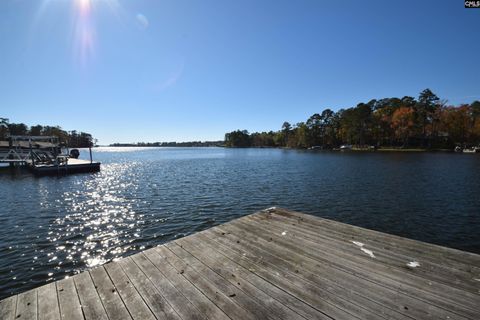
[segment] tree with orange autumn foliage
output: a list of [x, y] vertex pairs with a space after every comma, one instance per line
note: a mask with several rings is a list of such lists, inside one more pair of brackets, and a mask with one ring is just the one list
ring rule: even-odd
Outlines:
[[[446, 149], [454, 149], [456, 145], [465, 146], [480, 146], [480, 101], [456, 106], [448, 106], [429, 89], [424, 89], [417, 99], [413, 97], [373, 99], [366, 103], [359, 103], [356, 107], [342, 108], [335, 112], [329, 109], [311, 116], [305, 123], [301, 122], [293, 127], [286, 121], [280, 131], [265, 133], [254, 133], [250, 136], [255, 137], [251, 145], [256, 146], [269, 146], [299, 148], [306, 148], [314, 146], [324, 148], [338, 147], [343, 144], [350, 144], [362, 147], [366, 146], [387, 147], [407, 147]], [[236, 146], [237, 142], [226, 139], [226, 146]]]
[[401, 141], [403, 148], [408, 144], [408, 140], [411, 135], [414, 128], [415, 123], [414, 121], [415, 117], [414, 109], [410, 107], [401, 107], [394, 111], [392, 118], [391, 127], [394, 129], [396, 137]]

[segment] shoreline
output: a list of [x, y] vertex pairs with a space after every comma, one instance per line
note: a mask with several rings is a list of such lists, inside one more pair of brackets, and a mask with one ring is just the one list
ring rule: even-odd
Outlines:
[[455, 153], [454, 149], [438, 149], [434, 148], [430, 149], [426, 148], [401, 148], [389, 147], [373, 149], [365, 148], [356, 148], [354, 147], [350, 149], [342, 150], [338, 148], [314, 149], [302, 148], [278, 147], [272, 146], [250, 146], [246, 147], [230, 146], [221, 145], [211, 146], [140, 146], [134, 145], [114, 146], [110, 145], [102, 146], [95, 146], [98, 147], [102, 147], [125, 148], [158, 148], [215, 148], [238, 149], [277, 149], [292, 150], [321, 151], [332, 151], [339, 152], [337, 151], [348, 152], [411, 152], [415, 153], [424, 152], [436, 153], [440, 152], [445, 153]]
[[355, 148], [343, 150], [339, 148], [319, 149], [297, 148], [281, 147], [254, 147], [256, 146], [248, 147], [230, 147], [226, 146], [223, 148], [240, 149], [246, 149], [250, 148], [257, 149], [276, 149], [295, 150], [299, 150], [319, 152], [329, 151], [338, 152], [409, 152], [416, 153], [423, 152], [436, 153], [440, 152], [447, 153], [455, 153], [455, 151], [451, 149], [438, 149], [416, 148], [398, 148], [390, 147], [374, 149], [364, 148]]

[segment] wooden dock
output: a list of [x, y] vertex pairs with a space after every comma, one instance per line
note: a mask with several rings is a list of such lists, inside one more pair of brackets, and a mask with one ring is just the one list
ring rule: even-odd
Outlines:
[[0, 302], [0, 319], [140, 319], [385, 319], [480, 319], [480, 255], [460, 251], [407, 239], [282, 209], [271, 208], [168, 243], [79, 274], [8, 298]]
[[100, 162], [95, 162], [91, 161], [72, 158], [69, 158], [67, 162], [64, 164], [57, 165], [53, 164], [40, 164], [33, 166], [31, 162], [27, 162], [28, 168], [36, 175], [55, 175], [66, 174], [79, 173], [96, 172], [100, 171]]

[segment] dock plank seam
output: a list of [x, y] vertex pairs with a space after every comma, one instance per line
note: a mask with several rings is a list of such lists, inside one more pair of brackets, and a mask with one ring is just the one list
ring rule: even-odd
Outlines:
[[[326, 279], [313, 274], [316, 271], [312, 268], [310, 271], [310, 267], [297, 273], [297, 272], [300, 267], [295, 265], [291, 262], [284, 260], [287, 258], [278, 257], [280, 256], [275, 257], [275, 253], [273, 252], [268, 253], [263, 249], [258, 248], [266, 255], [272, 255], [273, 258], [279, 261], [283, 261], [283, 263], [291, 266], [292, 270], [296, 270], [295, 274], [300, 277], [305, 278], [305, 280], [310, 281], [313, 285], [318, 284], [307, 278], [306, 279], [306, 275], [310, 274], [317, 279]], [[376, 301], [369, 297], [361, 294], [357, 292], [353, 292], [353, 293], [374, 303], [384, 307], [388, 310], [389, 309], [398, 314], [398, 310], [394, 309], [391, 307], [384, 305], [378, 301]], [[206, 242], [211, 241], [216, 241], [218, 245], [224, 246], [223, 242], [218, 242], [221, 238], [213, 238], [209, 239], [205, 239]], [[341, 290], [352, 290], [338, 284], [335, 282], [329, 284], [337, 287]], [[271, 264], [272, 271], [276, 269], [275, 265]], [[412, 317], [408, 313], [405, 317]], [[307, 266], [301, 266], [301, 268], [307, 268]], [[245, 247], [245, 241], [243, 245]], [[289, 272], [293, 272], [290, 269]], [[307, 270], [307, 272], [304, 271]]]
[[[248, 216], [248, 219], [260, 222], [262, 222], [266, 219], [270, 222], [274, 222], [278, 224], [286, 224], [291, 228], [296, 229], [299, 235], [303, 233], [328, 240], [327, 239], [341, 243], [346, 241], [346, 235], [338, 232], [337, 230], [332, 229], [328, 229], [324, 226], [318, 225], [313, 226], [308, 224], [301, 220], [286, 216], [268, 213], [268, 216], [262, 213]], [[445, 257], [442, 257], [441, 264], [440, 266], [438, 261], [431, 260], [431, 257], [425, 255], [420, 258], [428, 265], [437, 267], [442, 269], [442, 273], [454, 272], [460, 276], [468, 278], [471, 274], [472, 270], [476, 266], [469, 266], [469, 272], [458, 268], [459, 264], [458, 262], [456, 267], [446, 264]], [[393, 251], [381, 246], [386, 245], [378, 241], [366, 238], [369, 246], [371, 246], [380, 252], [388, 253], [388, 257], [393, 257], [399, 261], [412, 261], [408, 259], [417, 259], [419, 255], [412, 256], [407, 256], [402, 249]], [[350, 243], [353, 240], [361, 241], [365, 242], [364, 238], [357, 235], [350, 234], [348, 235]], [[319, 233], [319, 229], [326, 232]], [[284, 222], [282, 219], [289, 220]], [[391, 243], [392, 247], [395, 243]], [[301, 231], [298, 229], [304, 229]]]
[[166, 261], [164, 262], [169, 264], [175, 271], [187, 281], [198, 291], [205, 297], [213, 304], [223, 312], [229, 318], [233, 320], [235, 320], [230, 316], [229, 316], [225, 310], [223, 310], [222, 306], [221, 306], [209, 297], [209, 295], [205, 294], [204, 290], [193, 283], [189, 278], [184, 276], [182, 271], [178, 269], [175, 265], [163, 256], [159, 250], [159, 247], [166, 249], [163, 245], [160, 246], [156, 248], [156, 253], [162, 257]]
[[[151, 309], [137, 290], [131, 281], [125, 273], [121, 267], [121, 266], [116, 263], [108, 265], [110, 264], [105, 265], [105, 270], [115, 288], [132, 318], [132, 319], [137, 320], [144, 320], [148, 315], [150, 319], [155, 319], [157, 318]], [[118, 279], [120, 282], [116, 281], [113, 276], [116, 270], [111, 270], [115, 265], [118, 271], [119, 270], [119, 275], [122, 280]], [[132, 305], [128, 298], [133, 299], [140, 299], [140, 305]], [[123, 290], [120, 286], [123, 280], [127, 280], [125, 284], [123, 284], [126, 286]], [[133, 293], [133, 296], [129, 296], [128, 297], [129, 293]], [[148, 311], [145, 316], [144, 311]]]
[[[269, 279], [265, 278], [263, 275], [256, 272], [250, 268], [246, 266], [241, 266], [248, 270], [253, 274], [260, 278], [264, 281], [270, 284], [280, 290], [300, 301], [306, 305], [317, 311], [330, 319], [334, 319], [333, 318], [315, 305], [308, 302], [292, 293], [293, 292], [288, 291], [277, 283], [273, 282]], [[220, 243], [217, 244], [225, 248], [227, 250], [222, 251], [218, 251], [224, 255], [231, 260], [238, 264], [238, 261], [228, 256], [226, 256], [225, 251], [232, 250], [232, 248], [225, 245], [221, 245]], [[252, 264], [256, 264], [253, 261]], [[206, 230], [209, 231], [211, 230]]]
[[[456, 295], [462, 293], [464, 295], [461, 300], [455, 302], [462, 306], [469, 307], [465, 304], [467, 299], [469, 299], [469, 303], [475, 304], [475, 300], [480, 297], [478, 295], [465, 290], [458, 289], [455, 287], [429, 279], [423, 277], [415, 273], [405, 273], [405, 270], [394, 265], [385, 265], [378, 262], [377, 259], [371, 259], [365, 255], [349, 255], [341, 250], [337, 250], [337, 256], [344, 260], [349, 259], [353, 267], [362, 262], [372, 263], [381, 268], [388, 268], [388, 270], [392, 272], [382, 274], [393, 281], [405, 284], [409, 281], [415, 284], [410, 284], [410, 286], [414, 287], [421, 291], [426, 290], [417, 286], [415, 281], [422, 279], [429, 282], [431, 285], [436, 284], [439, 290], [435, 290], [426, 291], [439, 297], [444, 298], [443, 293], [446, 289], [447, 290]], [[253, 229], [263, 230], [265, 235], [273, 231], [265, 229], [263, 225], [256, 223], [254, 225], [243, 222], [239, 222], [239, 224], [245, 232], [249, 232]], [[293, 237], [288, 239], [292, 241], [304, 241], [312, 245], [317, 245], [317, 249], [320, 245], [324, 249], [323, 253], [333, 251], [325, 244], [319, 243], [312, 239], [306, 239], [301, 236], [302, 238]], [[285, 229], [270, 225], [271, 229], [276, 230], [280, 232]], [[395, 278], [399, 278], [399, 273], [408, 277], [403, 279], [403, 282]], [[282, 239], [275, 233], [273, 236], [278, 238], [282, 241], [286, 241]], [[233, 227], [237, 227], [237, 224], [234, 224]], [[442, 295], [438, 294], [442, 291]]]
[[[273, 268], [272, 271], [276, 269], [277, 269], [283, 273], [286, 272], [288, 272], [292, 274], [292, 276], [300, 276], [301, 278], [303, 272], [299, 272], [294, 274], [292, 270], [288, 271], [284, 271], [279, 267], [275, 267], [277, 268]], [[311, 285], [318, 286], [318, 284], [311, 281], [307, 279], [302, 277], [305, 281], [309, 282]], [[223, 246], [225, 244], [217, 242], [219, 246]], [[300, 268], [298, 266], [295, 268], [295, 266], [293, 266], [293, 270], [295, 270], [296, 268]], [[256, 261], [252, 260], [251, 264], [255, 264], [255, 262]], [[271, 263], [269, 261], [269, 265], [272, 266], [274, 265]], [[251, 260], [250, 258], [246, 257], [247, 259]], [[207, 240], [203, 240], [208, 243]], [[221, 253], [225, 255], [225, 253], [223, 252]], [[235, 254], [239, 254], [241, 253], [237, 253]], [[228, 258], [232, 259], [231, 257]], [[273, 281], [272, 284], [274, 284]], [[213, 239], [212, 241], [214, 241]], [[297, 270], [298, 272], [298, 269]]]
[[[133, 316], [123, 300], [122, 296], [119, 294], [117, 294], [123, 306], [130, 317], [130, 319], [134, 319]], [[110, 281], [116, 292], [117, 293], [118, 293], [118, 289], [115, 285], [113, 281], [108, 273], [104, 267], [105, 266], [101, 266], [97, 268], [101, 268], [104, 270], [105, 274]], [[97, 284], [95, 284], [95, 281], [92, 275], [92, 280], [94, 284], [97, 291], [97, 293], [99, 296], [100, 298], [100, 292], [98, 291]], [[107, 311], [107, 316], [110, 320], [110, 315], [109, 315]], [[107, 310], [102, 300], [102, 304], [104, 305], [106, 312]], [[117, 320], [115, 319], [111, 319], [112, 320]]]
[[[465, 260], [472, 260], [473, 263], [468, 264], [468, 268], [477, 265], [480, 269], [480, 255], [465, 251], [462, 251], [454, 248], [450, 248], [431, 243], [424, 242], [378, 231], [364, 228], [328, 219], [302, 213], [296, 211], [292, 211], [281, 208], [275, 208], [275, 210], [266, 209], [252, 215], [274, 214], [298, 219], [303, 222], [309, 222], [315, 225], [319, 225], [326, 224], [333, 229], [341, 229], [344, 233], [347, 229], [351, 232], [361, 232], [370, 236], [382, 239], [383, 238], [388, 238], [406, 246], [412, 251], [418, 252], [419, 254], [424, 255], [433, 251], [436, 250], [441, 254], [447, 254], [446, 256], [442, 256], [442, 258], [453, 259], [449, 257], [455, 256], [454, 263], [460, 263]], [[463, 259], [458, 260], [459, 256]]]
[[[141, 254], [155, 267], [158, 272], [162, 274], [162, 275], [177, 291], [180, 294], [191, 304], [196, 308], [198, 312], [200, 312], [193, 302], [180, 290], [176, 287], [174, 283], [172, 283], [168, 277], [160, 270], [157, 267], [143, 252]], [[205, 316], [204, 318], [206, 318]]]
[[[0, 319], [77, 320], [193, 320], [320, 319], [324, 320], [343, 319], [415, 320], [432, 319], [480, 320], [480, 283], [475, 282], [480, 276], [480, 255], [412, 240], [280, 208], [270, 208], [131, 255], [70, 277], [52, 282], [10, 297], [0, 301]], [[406, 261], [420, 261], [419, 267], [407, 269]], [[372, 255], [359, 249], [365, 247]]]
[[[207, 268], [216, 274], [229, 284], [234, 286], [234, 288], [238, 288], [242, 293], [243, 294], [248, 297], [255, 303], [267, 311], [269, 311], [267, 307], [268, 306], [262, 306], [262, 305], [258, 303], [261, 303], [265, 301], [259, 301], [257, 297], [250, 294], [244, 290], [240, 287], [237, 286], [215, 270], [208, 264], [206, 264], [206, 263], [184, 247], [183, 244], [179, 244], [177, 239], [174, 243], [181, 248], [195, 259], [201, 263]], [[273, 313], [275, 314], [275, 310]]]
[[[169, 283], [177, 292], [179, 294], [194, 307], [197, 313], [199, 314], [200, 311], [190, 299], [180, 290], [176, 287], [174, 283], [172, 283], [164, 273], [156, 267], [154, 263], [150, 261], [147, 256], [142, 253], [144, 252], [140, 253], [143, 255], [145, 259], [151, 263], [156, 270], [165, 278], [165, 280], [169, 282]], [[203, 319], [207, 319], [204, 315]], [[154, 285], [160, 290], [160, 288], [158, 288], [154, 283]]]
[[[373, 313], [370, 310], [366, 309], [363, 305], [357, 304], [337, 294], [331, 292], [321, 287], [316, 284], [310, 282], [306, 282], [298, 277], [298, 275], [293, 273], [289, 272], [290, 276], [286, 277], [287, 273], [277, 268], [272, 264], [268, 262], [262, 261], [262, 264], [260, 264], [254, 259], [249, 258], [247, 254], [246, 256], [243, 256], [244, 259], [251, 260], [250, 264], [257, 266], [254, 271], [250, 271], [260, 276], [262, 275], [256, 271], [262, 270], [267, 271], [267, 267], [271, 268], [272, 274], [274, 270], [280, 271], [283, 274], [285, 279], [294, 287], [299, 291], [305, 289], [301, 287], [301, 284], [306, 284], [309, 291], [314, 290], [319, 290], [326, 293], [323, 294], [331, 297], [329, 298], [323, 296], [319, 298], [326, 303], [332, 305], [332, 307], [341, 310], [346, 313], [350, 314], [352, 317], [359, 318], [357, 312], [362, 309], [369, 313]], [[357, 311], [350, 310], [346, 310], [344, 306], [336, 305], [339, 301], [347, 304], [357, 308]], [[305, 300], [305, 298], [297, 297], [303, 301], [303, 302], [315, 307], [315, 305], [310, 302]], [[227, 245], [222, 243], [218, 245], [224, 246], [226, 250], [227, 249], [234, 250], [230, 247], [227, 247]], [[325, 310], [320, 310], [329, 317], [333, 317], [329, 313], [325, 313]], [[267, 278], [266, 280], [273, 284], [276, 284]], [[337, 303], [335, 300], [330, 300], [333, 298], [337, 299]], [[293, 282], [292, 280], [296, 280], [298, 283]], [[292, 292], [288, 291], [288, 293], [293, 294]], [[378, 314], [376, 315], [385, 318]], [[269, 264], [267, 266], [263, 264]], [[238, 254], [241, 255], [240, 251]], [[246, 268], [248, 266], [243, 266]]]
[[[120, 266], [130, 280], [130, 281], [145, 302], [145, 303], [150, 309], [155, 317], [158, 319], [158, 311], [160, 311], [167, 320], [172, 317], [179, 319], [183, 319], [171, 305], [169, 301], [165, 298], [163, 294], [157, 290], [152, 282], [145, 276], [144, 283], [153, 287], [153, 295], [157, 294], [162, 300], [160, 300], [163, 305], [159, 305], [160, 309], [156, 310], [156, 305], [151, 303], [148, 296], [144, 296], [140, 291], [141, 282], [136, 284], [137, 280], [131, 273], [126, 270], [126, 264], [131, 261], [140, 272], [145, 275], [142, 270], [137, 266], [131, 257], [127, 257], [120, 260], [119, 261]], [[145, 291], [150, 294], [150, 291], [145, 288]], [[166, 306], [170, 308], [170, 312], [165, 308]]]
[[[197, 280], [202, 280], [196, 284], [189, 279], [188, 278], [187, 268], [185, 268], [189, 265], [182, 261], [177, 255], [164, 245], [156, 248], [162, 255], [167, 258], [170, 263], [181, 275], [192, 283], [196, 287], [212, 302], [232, 319], [238, 319], [239, 314], [234, 313], [230, 315], [226, 309], [230, 306], [236, 308], [237, 313], [239, 311], [248, 316], [250, 315], [250, 312], [239, 305], [235, 301], [231, 301], [231, 299], [222, 292], [215, 286], [205, 279], [205, 277], [190, 266], [190, 268], [197, 277]], [[211, 289], [218, 296], [222, 298], [215, 302], [205, 289], [208, 289]], [[172, 256], [184, 265], [183, 268], [178, 268], [170, 258], [165, 256], [165, 254]], [[199, 284], [203, 281], [206, 285], [204, 289], [200, 288]], [[230, 305], [225, 304], [227, 301]], [[252, 318], [251, 316], [247, 318]]]
[[[255, 318], [257, 317], [253, 314], [250, 310], [246, 309], [244, 305], [241, 304], [231, 297], [230, 295], [220, 288], [218, 284], [212, 281], [207, 276], [207, 275], [201, 272], [190, 263], [185, 261], [186, 260], [178, 255], [178, 253], [173, 250], [168, 246], [170, 244], [165, 244], [164, 247], [165, 249], [170, 251], [178, 260], [185, 264], [185, 266], [190, 268], [197, 274], [213, 287], [215, 291], [215, 294], [224, 297], [225, 301], [227, 301], [230, 305], [234, 305], [238, 308], [237, 311], [240, 309], [246, 314]], [[183, 273], [187, 272], [186, 267]], [[174, 243], [171, 244], [175, 245]]]
[[[380, 255], [376, 253], [384, 253], [384, 251], [379, 251], [375, 250], [375, 260], [363, 254], [357, 255], [354, 254], [358, 252], [358, 247], [351, 243], [334, 239], [330, 240], [320, 235], [316, 235], [305, 232], [302, 233], [297, 229], [281, 227], [277, 224], [271, 224], [271, 229], [280, 232], [283, 230], [290, 230], [291, 236], [317, 243], [320, 241], [326, 245], [336, 245], [344, 251], [353, 254], [358, 258], [368, 263], [379, 264], [389, 267], [392, 267], [404, 273], [406, 267], [406, 263], [412, 260], [403, 260], [401, 266], [397, 265], [398, 261], [392, 261], [396, 263], [394, 264], [387, 263], [391, 260], [386, 253]], [[469, 292], [475, 295], [475, 293], [478, 289], [468, 283], [463, 286], [454, 282], [439, 279], [440, 275], [445, 276], [444, 272], [438, 274], [425, 269], [428, 264], [424, 264], [422, 259], [416, 259], [422, 261], [422, 267], [414, 270], [410, 268], [408, 275], [424, 279], [426, 281], [430, 281], [435, 282], [441, 285], [445, 285], [450, 287], [453, 289], [457, 289], [461, 292]], [[269, 221], [272, 223], [276, 223], [278, 222]], [[370, 246], [368, 247], [373, 249], [375, 248]], [[461, 279], [466, 281], [469, 279]], [[255, 219], [255, 224], [258, 223]], [[455, 279], [459, 279], [456, 276]]]
[[58, 306], [59, 314], [59, 319], [62, 319], [61, 311], [60, 300], [58, 292], [58, 282], [56, 281], [53, 283], [55, 284], [56, 298]]
[[[236, 278], [242, 279], [243, 282], [247, 282], [248, 283], [253, 287], [257, 289], [258, 291], [263, 293], [263, 295], [268, 295], [268, 293], [262, 290], [262, 288], [248, 280], [248, 279], [242, 276], [235, 276]], [[214, 248], [209, 248], [210, 250], [215, 251], [217, 252], [217, 256], [222, 255], [224, 259], [228, 260], [237, 267], [233, 266], [234, 269], [239, 268], [245, 269], [244, 267], [238, 264], [234, 261], [228, 258], [227, 256], [223, 255], [218, 251]], [[298, 316], [302, 317], [303, 319], [307, 319], [306, 318], [296, 312], [287, 305], [283, 307], [287, 308], [293, 312]], [[274, 297], [269, 297], [274, 300], [278, 303], [283, 306], [281, 301]], [[265, 283], [270, 285], [272, 286], [274, 285], [267, 281], [264, 281]], [[292, 298], [295, 299], [295, 297], [284, 291], [287, 294]], [[185, 249], [185, 245], [183, 248], [187, 251], [191, 253], [193, 256], [193, 253], [187, 249]], [[220, 264], [225, 268], [225, 264], [224, 263]], [[196, 245], [188, 243], [193, 247], [196, 247], [194, 246]], [[256, 298], [258, 297], [252, 296], [252, 298]], [[214, 271], [218, 273], [215, 269]], [[234, 275], [232, 272], [232, 276], [234, 276]], [[239, 288], [242, 290], [240, 286]], [[248, 294], [247, 292], [244, 293]], [[260, 276], [259, 279], [261, 279]], [[197, 249], [200, 250], [202, 249]], [[228, 271], [231, 272], [233, 271]], [[232, 283], [235, 285], [233, 282]]]
[[[190, 302], [198, 307], [200, 302], [195, 302], [194, 299], [188, 297], [184, 291], [184, 289], [193, 289], [192, 295], [196, 293], [195, 297], [197, 297], [201, 300], [203, 300], [201, 307], [208, 308], [207, 312], [213, 312], [212, 317], [214, 319], [219, 315], [221, 320], [225, 318], [231, 319], [223, 310], [212, 301], [205, 294], [184, 276], [177, 272], [174, 266], [170, 264], [171, 263], [164, 258], [162, 262], [162, 258], [159, 253], [155, 248], [151, 248], [143, 253], [150, 262], [177, 288]], [[167, 268], [166, 270], [170, 270], [180, 278], [188, 287], [186, 288], [181, 285], [182, 284], [172, 282], [171, 277], [166, 271], [162, 271], [158, 263], [156, 262], [160, 262], [160, 264]], [[155, 262], [154, 259], [160, 259], [160, 261]], [[213, 309], [209, 308], [214, 305]], [[211, 319], [210, 318], [207, 314], [207, 318]], [[220, 312], [220, 315], [217, 313]], [[183, 289], [179, 288], [183, 287]], [[206, 304], [204, 305], [204, 301]]]
[[110, 317], [108, 313], [104, 303], [102, 299], [101, 298], [100, 293], [98, 291], [97, 286], [96, 286], [93, 278], [89, 269], [88, 273], [92, 283], [93, 283], [96, 294], [99, 298], [99, 300], [105, 312], [105, 314], [109, 320], [116, 320], [114, 319], [110, 319]]
[[11, 320], [15, 319], [18, 295], [14, 295], [0, 301], [0, 316], [7, 320]]
[[[211, 278], [210, 280], [221, 290], [236, 302], [247, 311], [250, 306], [256, 318], [272, 319], [273, 315], [270, 314], [265, 306], [259, 303], [253, 298], [242, 290], [238, 290], [232, 283], [216, 272], [212, 268], [184, 249], [184, 248], [175, 241], [166, 245], [169, 249], [176, 253], [181, 259], [186, 260], [186, 263], [190, 265], [197, 270], [205, 270], [200, 272]], [[182, 253], [182, 256], [178, 255]]]
[[[281, 288], [276, 286], [277, 285], [271, 284], [274, 286], [278, 289], [290, 295], [289, 293], [285, 291]], [[265, 281], [267, 281], [267, 280], [259, 276], [257, 276]], [[316, 310], [315, 308], [310, 306], [311, 308]], [[330, 317], [328, 317], [328, 319], [333, 319]], [[321, 313], [321, 311], [317, 310], [317, 311]], [[214, 301], [211, 302], [215, 303]], [[200, 287], [199, 290], [201, 290]], [[326, 315], [325, 315], [326, 317], [328, 316]], [[301, 301], [300, 299], [299, 301]], [[208, 299], [208, 296], [207, 297]], [[219, 307], [220, 309], [220, 306]]]
[[[120, 265], [118, 266], [121, 268], [122, 268], [122, 270], [129, 281], [129, 282], [133, 288], [138, 294], [139, 297], [141, 298], [145, 305], [149, 310], [151, 314], [154, 318], [159, 319], [155, 313], [155, 312], [151, 307], [148, 302], [149, 301], [146, 301], [142, 294], [139, 291], [130, 277]], [[122, 259], [124, 259], [123, 257]]]
[[81, 302], [78, 292], [78, 291], [76, 287], [75, 281], [73, 281], [74, 286], [77, 297], [78, 301], [79, 300], [82, 313], [83, 317], [83, 319], [86, 319], [85, 313], [82, 305]]
[[[132, 261], [144, 275], [146, 279], [148, 279], [153, 286], [163, 297], [165, 300], [181, 319], [186, 320], [184, 316], [180, 313], [183, 310], [178, 310], [179, 308], [173, 304], [173, 303], [167, 296], [167, 294], [163, 289], [156, 285], [156, 284], [153, 280], [146, 272], [142, 267], [136, 260], [134, 257], [137, 257], [143, 253], [139, 253], [139, 255], [134, 255], [130, 257]], [[196, 307], [173, 286], [172, 287], [176, 289], [176, 293], [181, 295], [184, 299], [189, 302], [194, 309], [195, 309], [198, 315], [198, 311]], [[149, 261], [148, 258], [147, 261]]]
[[[361, 276], [355, 270], [359, 267], [346, 267], [345, 264], [340, 265], [331, 261], [329, 263], [334, 263], [340, 270], [344, 269], [345, 270], [349, 270], [349, 272], [358, 276]], [[318, 255], [312, 255], [312, 253], [297, 248], [298, 250], [303, 252], [305, 255], [310, 257], [315, 260], [319, 261], [320, 264], [326, 262], [319, 259]], [[285, 244], [283, 245], [288, 245], [276, 235], [273, 235], [279, 242]], [[379, 281], [369, 280], [373, 282], [385, 287], [388, 287]], [[403, 292], [406, 294], [414, 298], [421, 299], [419, 296], [415, 296], [408, 293], [409, 292]], [[441, 297], [436, 297], [448, 304], [449, 301]], [[436, 306], [449, 311], [445, 307], [437, 304]], [[239, 229], [245, 232], [249, 233], [248, 227], [245, 229]], [[228, 225], [228, 227], [237, 227], [234, 225]], [[391, 280], [396, 281], [395, 279], [391, 279], [387, 276], [385, 277]], [[261, 238], [265, 238], [264, 236], [256, 235]], [[423, 300], [428, 303], [432, 303], [431, 301], [427, 301]], [[466, 306], [460, 305], [458, 307], [464, 307]], [[421, 289], [417, 288], [417, 290], [424, 291]], [[369, 279], [362, 276], [363, 278], [368, 280]], [[250, 224], [249, 228], [252, 229], [252, 227]], [[475, 310], [470, 310], [473, 311]]]

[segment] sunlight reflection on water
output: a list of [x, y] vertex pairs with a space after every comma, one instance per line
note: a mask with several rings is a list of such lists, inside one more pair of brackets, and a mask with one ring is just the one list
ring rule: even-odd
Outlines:
[[[48, 211], [57, 210], [64, 208], [69, 208], [68, 214], [56, 218], [50, 225], [47, 239], [55, 245], [55, 251], [46, 253], [51, 257], [48, 262], [50, 263], [58, 260], [56, 268], [64, 262], [71, 262], [73, 266], [82, 260], [87, 267], [93, 267], [122, 256], [126, 251], [139, 249], [132, 243], [140, 237], [141, 226], [144, 222], [144, 214], [137, 213], [134, 209], [135, 199], [127, 199], [124, 195], [129, 193], [138, 187], [135, 175], [131, 173], [133, 167], [138, 166], [136, 162], [130, 163], [119, 163], [102, 165], [102, 171], [93, 179], [76, 183], [76, 191], [64, 191], [57, 200], [52, 203], [48, 202], [42, 202], [42, 207]], [[124, 180], [125, 176], [130, 176], [129, 180]], [[128, 232], [132, 230], [136, 232]]]
[[[479, 158], [458, 156], [453, 154], [401, 154], [306, 152], [289, 150], [200, 148], [99, 148], [94, 151], [94, 159], [103, 162], [99, 173], [36, 178], [27, 172], [0, 173], [0, 193], [5, 200], [0, 207], [0, 298], [38, 286], [49, 281], [62, 279], [86, 269], [195, 232], [267, 207], [279, 206], [407, 237], [480, 253], [480, 237], [477, 231], [480, 222], [478, 213], [480, 185]], [[82, 150], [80, 155], [88, 159], [88, 151]], [[431, 186], [442, 186], [432, 192]]]

